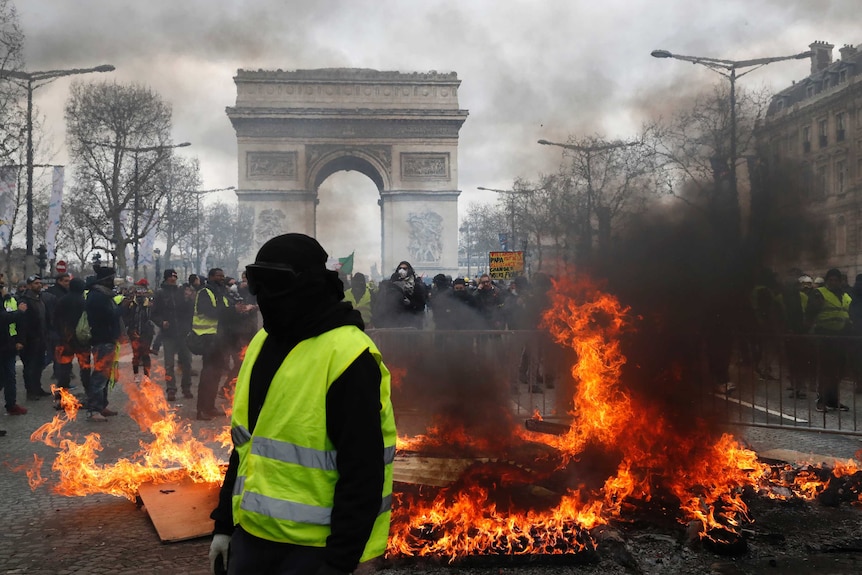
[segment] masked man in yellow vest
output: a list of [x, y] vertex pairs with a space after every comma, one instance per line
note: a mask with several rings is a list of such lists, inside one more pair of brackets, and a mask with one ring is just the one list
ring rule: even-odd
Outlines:
[[366, 335], [360, 313], [344, 301], [343, 285], [336, 272], [325, 269], [328, 255], [316, 240], [298, 233], [275, 237], [262, 246], [253, 264], [246, 267], [250, 292], [257, 297], [264, 325], [249, 345], [236, 384], [231, 426], [234, 447], [216, 510], [211, 513], [216, 525], [209, 556], [214, 573], [225, 564], [228, 574], [284, 574], [335, 575], [351, 573], [359, 563], [384, 554], [388, 538], [396, 432], [390, 396], [390, 376], [373, 341]]
[[372, 294], [371, 289], [368, 287], [365, 275], [361, 273], [355, 273], [351, 279], [351, 287], [345, 293], [345, 301], [351, 303], [353, 307], [359, 311], [366, 327], [372, 327], [372, 321], [371, 306]]
[[805, 315], [808, 325], [813, 325], [813, 334], [824, 336], [834, 336], [818, 340], [819, 351], [818, 356], [818, 398], [815, 409], [821, 412], [836, 410], [846, 411], [850, 408], [839, 402], [839, 387], [845, 366], [848, 347], [845, 342], [834, 337], [852, 335], [849, 311], [851, 297], [842, 290], [842, 275], [840, 270], [832, 268], [825, 274], [825, 286], [814, 289], [809, 297]]

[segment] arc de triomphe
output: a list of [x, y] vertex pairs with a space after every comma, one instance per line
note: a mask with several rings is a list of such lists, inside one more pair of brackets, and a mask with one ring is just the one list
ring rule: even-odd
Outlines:
[[250, 262], [261, 243], [280, 233], [301, 232], [315, 237], [317, 190], [327, 177], [341, 170], [356, 170], [374, 181], [380, 193], [382, 273], [387, 276], [401, 260], [409, 260], [418, 272], [456, 274], [458, 245], [457, 211], [458, 133], [469, 112], [459, 109], [457, 73], [407, 73], [361, 69], [318, 69], [290, 71], [238, 71], [234, 79], [237, 87], [236, 105], [226, 110], [236, 132], [238, 145], [238, 200], [241, 208], [254, 209], [254, 252], [246, 255]]

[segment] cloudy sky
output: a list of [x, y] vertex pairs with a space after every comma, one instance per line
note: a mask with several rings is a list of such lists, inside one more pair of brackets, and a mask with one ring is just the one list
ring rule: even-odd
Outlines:
[[[650, 51], [659, 48], [682, 54], [738, 60], [800, 53], [815, 39], [840, 46], [862, 42], [857, 0], [602, 0], [339, 0], [15, 0], [26, 39], [26, 69], [31, 71], [113, 64], [118, 69], [107, 76], [121, 83], [138, 82], [155, 89], [174, 109], [174, 141], [190, 141], [194, 145], [179, 152], [200, 159], [206, 189], [237, 185], [236, 139], [224, 108], [235, 104], [236, 92], [233, 77], [237, 69], [294, 69], [354, 67], [404, 71], [455, 71], [462, 82], [458, 101], [470, 114], [460, 133], [459, 155], [461, 208], [472, 201], [493, 201], [493, 193], [476, 191], [477, 186], [507, 188], [516, 177], [535, 178], [539, 173], [555, 171], [561, 160], [560, 150], [535, 144], [538, 139], [558, 140], [595, 134], [611, 138], [632, 136], [644, 120], [664, 114], [722, 78], [701, 67], [679, 61], [650, 58]], [[345, 255], [365, 237], [379, 237], [379, 218], [371, 182], [356, 174], [332, 176], [323, 186], [321, 210], [353, 195], [364, 209], [351, 237], [342, 226], [324, 224], [330, 237], [321, 241], [335, 255]], [[36, 162], [65, 162], [63, 108], [71, 79], [65, 78], [37, 90], [35, 101], [56, 144], [54, 158], [36, 158]], [[740, 80], [746, 86], [779, 89], [808, 75], [808, 61], [790, 61], [770, 65]]]

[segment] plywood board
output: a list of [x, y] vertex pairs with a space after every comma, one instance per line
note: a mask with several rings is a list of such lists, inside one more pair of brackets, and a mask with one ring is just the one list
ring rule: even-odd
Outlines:
[[849, 463], [859, 466], [859, 462], [852, 459], [842, 459], [831, 456], [812, 453], [807, 453], [786, 449], [770, 449], [772, 450], [760, 451], [757, 453], [760, 458], [787, 462], [799, 465], [811, 464], [814, 465], [820, 465], [824, 464], [833, 468], [838, 463], [846, 464]]
[[208, 516], [217, 505], [220, 485], [212, 483], [194, 483], [189, 479], [181, 481], [157, 484], [145, 484], [140, 486], [139, 493], [148, 514], [162, 542], [167, 543], [182, 541], [210, 535], [215, 522]]
[[478, 460], [472, 459], [460, 459], [397, 455], [393, 464], [393, 479], [398, 482], [416, 484], [421, 484], [442, 487], [454, 482], [470, 466]]

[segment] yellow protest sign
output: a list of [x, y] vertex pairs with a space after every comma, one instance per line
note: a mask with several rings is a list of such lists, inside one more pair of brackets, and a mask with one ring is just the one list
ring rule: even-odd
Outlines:
[[524, 274], [524, 251], [517, 251], [515, 252], [489, 252], [489, 276], [493, 279], [502, 279], [509, 280]]

